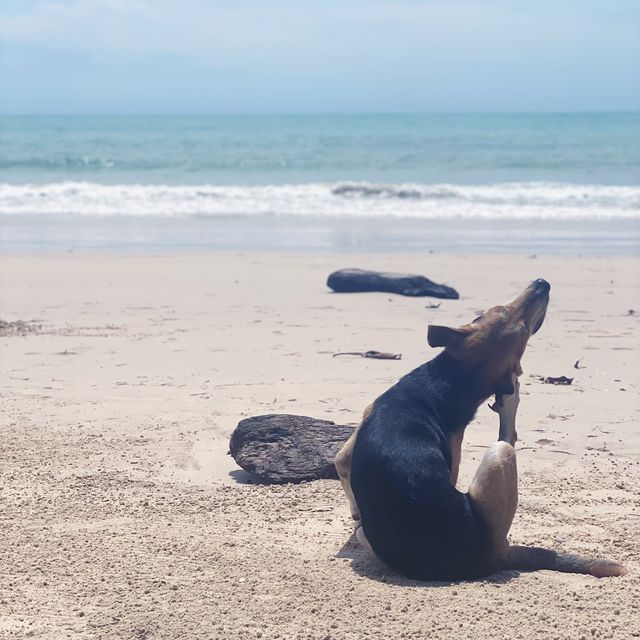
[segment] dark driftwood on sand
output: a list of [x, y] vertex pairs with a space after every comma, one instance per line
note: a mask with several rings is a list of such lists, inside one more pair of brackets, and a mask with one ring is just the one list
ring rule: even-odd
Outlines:
[[370, 292], [374, 291], [399, 294], [407, 296], [428, 296], [449, 299], [458, 299], [459, 295], [456, 290], [448, 286], [435, 283], [424, 276], [405, 274], [376, 272], [357, 269], [344, 269], [331, 273], [326, 284], [334, 291], [339, 293], [356, 292]]
[[284, 414], [271, 414], [248, 418], [239, 422], [230, 439], [230, 453], [239, 466], [246, 471], [256, 474], [262, 481], [273, 483], [298, 482], [326, 478], [338, 478], [334, 463], [335, 455], [353, 432], [353, 426], [335, 424], [330, 421], [318, 420], [310, 417]]
[[562, 385], [571, 385], [574, 378], [570, 378], [563, 375], [558, 377], [547, 376], [542, 378], [542, 381], [547, 384]]

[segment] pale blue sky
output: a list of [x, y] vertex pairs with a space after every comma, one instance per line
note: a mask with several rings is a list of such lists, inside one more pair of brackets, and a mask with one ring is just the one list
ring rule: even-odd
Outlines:
[[2, 113], [161, 113], [463, 111], [559, 111], [640, 110], [640, 2], [636, 0], [170, 0], [3, 0], [0, 6], [0, 107]]

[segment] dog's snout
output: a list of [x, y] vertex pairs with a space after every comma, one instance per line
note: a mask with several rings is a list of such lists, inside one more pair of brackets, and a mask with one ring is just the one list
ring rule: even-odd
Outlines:
[[550, 284], [544, 279], [538, 277], [532, 284], [536, 291], [542, 293], [549, 293], [551, 288]]

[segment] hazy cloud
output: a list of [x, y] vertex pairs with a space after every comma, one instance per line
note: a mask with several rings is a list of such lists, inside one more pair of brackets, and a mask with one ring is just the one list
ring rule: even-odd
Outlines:
[[640, 3], [624, 0], [526, 3], [514, 0], [386, 0], [370, 1], [210, 0], [79, 0], [38, 2], [5, 0], [0, 11], [3, 111], [165, 110], [200, 111], [382, 110], [627, 109], [640, 108]]

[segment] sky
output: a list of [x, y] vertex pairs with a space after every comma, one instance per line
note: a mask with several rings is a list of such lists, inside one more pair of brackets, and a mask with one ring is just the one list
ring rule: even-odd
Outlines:
[[2, 0], [0, 7], [0, 113], [208, 113], [578, 111], [640, 111], [640, 2], [636, 0], [50, 0]]

